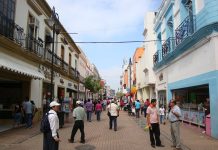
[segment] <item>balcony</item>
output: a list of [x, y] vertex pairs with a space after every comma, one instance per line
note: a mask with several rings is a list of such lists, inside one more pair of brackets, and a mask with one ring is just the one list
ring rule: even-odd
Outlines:
[[191, 15], [193, 16], [190, 16], [186, 17], [184, 21], [179, 25], [175, 31], [176, 42], [176, 46], [183, 42], [186, 38], [192, 35], [195, 31], [195, 16]]
[[50, 62], [52, 61], [52, 51], [49, 49], [45, 49], [45, 59]]
[[15, 24], [15, 22], [2, 14], [1, 12], [0, 14], [0, 34], [12, 40], [16, 43], [22, 46], [23, 46], [24, 38], [23, 27], [22, 29], [19, 25]]
[[160, 52], [162, 51], [158, 50], [153, 56], [153, 63], [154, 65], [158, 63], [160, 60]]
[[26, 35], [25, 39], [26, 43], [26, 47], [25, 47], [27, 51], [32, 52], [38, 56], [41, 57], [44, 55], [43, 41], [38, 39], [38, 40], [35, 38], [29, 35]]
[[175, 38], [171, 37], [169, 38], [163, 43], [162, 48], [162, 57], [164, 58], [168, 53], [172, 52], [175, 48]]

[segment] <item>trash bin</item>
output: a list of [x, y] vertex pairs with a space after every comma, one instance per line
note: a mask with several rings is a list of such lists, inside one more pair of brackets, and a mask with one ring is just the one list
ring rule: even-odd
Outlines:
[[64, 124], [64, 113], [65, 112], [62, 111], [58, 112], [59, 123], [59, 127], [62, 128]]
[[206, 116], [206, 134], [209, 136], [211, 136], [211, 119], [210, 114]]

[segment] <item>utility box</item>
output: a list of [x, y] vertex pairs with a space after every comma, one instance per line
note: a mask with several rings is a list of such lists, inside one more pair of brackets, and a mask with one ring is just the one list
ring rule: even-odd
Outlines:
[[206, 134], [209, 136], [211, 136], [211, 119], [210, 114], [206, 116]]

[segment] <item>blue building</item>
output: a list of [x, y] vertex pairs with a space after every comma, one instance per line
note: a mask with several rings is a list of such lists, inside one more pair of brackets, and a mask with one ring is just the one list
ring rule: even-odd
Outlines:
[[[153, 55], [154, 69], [156, 76], [156, 91], [158, 99], [162, 99], [163, 96], [167, 97], [167, 100], [176, 99], [182, 109], [183, 115], [181, 119], [186, 122], [200, 126], [206, 129], [208, 135], [210, 135], [215, 138], [218, 138], [218, 117], [217, 113], [218, 105], [218, 41], [218, 0], [163, 0], [160, 8], [156, 15], [154, 22], [154, 30], [156, 34], [156, 46], [157, 50], [155, 54]], [[211, 119], [206, 124], [205, 120], [207, 114], [210, 114]], [[161, 102], [166, 105], [169, 102]]]

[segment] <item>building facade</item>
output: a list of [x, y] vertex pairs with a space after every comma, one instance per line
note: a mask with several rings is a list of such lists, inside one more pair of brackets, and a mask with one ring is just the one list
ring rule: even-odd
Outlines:
[[80, 75], [80, 71], [82, 71], [82, 75], [86, 75], [90, 72], [87, 68], [86, 58], [83, 58], [83, 67], [82, 70], [79, 63], [81, 51], [59, 21], [57, 16], [54, 26], [50, 26], [49, 22], [50, 18], [55, 11], [55, 8], [51, 9], [45, 0], [0, 0], [0, 78], [0, 126], [1, 124], [1, 119], [12, 120], [12, 114], [15, 104], [22, 104], [26, 96], [27, 97], [35, 102], [36, 106], [40, 110], [36, 117], [40, 118], [41, 107], [44, 105], [43, 100], [50, 101], [54, 98], [56, 98], [61, 102], [67, 100], [77, 100], [80, 92], [85, 92], [84, 88], [80, 88], [82, 82], [84, 77]]
[[[156, 49], [154, 40], [149, 42], [147, 42], [143, 43], [144, 52], [141, 57], [138, 61], [137, 66], [137, 80], [136, 84], [137, 88], [137, 97], [144, 100], [147, 99], [151, 99], [156, 97], [155, 90], [155, 75], [153, 69], [153, 54], [154, 54]], [[150, 39], [155, 39], [155, 35], [153, 31], [153, 27], [154, 27], [153, 21], [155, 16], [155, 12], [147, 12], [144, 19], [144, 33], [143, 31], [144, 40], [147, 41], [152, 40]]]
[[[156, 43], [157, 51], [153, 56], [155, 75], [156, 73], [156, 86], [157, 90], [164, 91], [164, 93], [157, 93], [158, 95], [165, 94], [168, 101], [171, 99], [177, 99], [182, 110], [182, 120], [193, 124], [207, 128], [211, 128], [211, 136], [218, 139], [218, 116], [216, 115], [216, 111], [218, 104], [218, 89], [217, 78], [218, 80], [217, 71], [217, 63], [218, 55], [216, 51], [217, 47], [218, 18], [216, 13], [218, 10], [217, 6], [218, 2], [217, 0], [164, 0], [155, 18], [154, 25], [154, 29], [157, 41]], [[209, 123], [210, 127], [205, 125], [205, 119], [207, 114], [210, 114], [211, 119]]]

